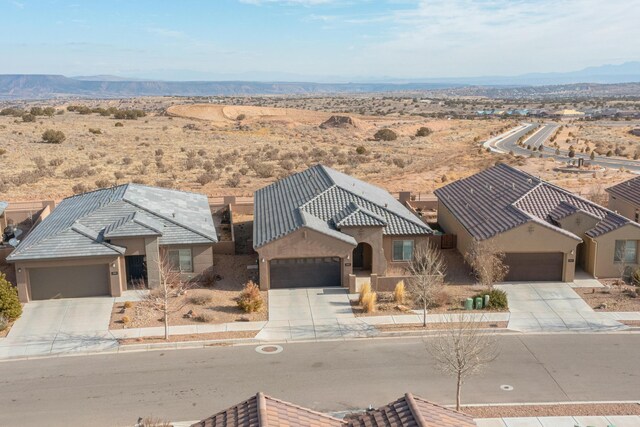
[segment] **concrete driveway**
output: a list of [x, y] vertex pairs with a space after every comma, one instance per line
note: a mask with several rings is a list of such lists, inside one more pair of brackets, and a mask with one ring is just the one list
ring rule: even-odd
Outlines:
[[364, 337], [377, 334], [377, 330], [354, 316], [350, 304], [348, 291], [343, 288], [310, 288], [278, 289], [269, 291], [269, 321], [256, 337], [258, 339], [272, 341], [307, 340], [326, 338]]
[[93, 351], [100, 349], [116, 348], [117, 343], [109, 331], [109, 324], [111, 312], [115, 299], [111, 297], [98, 297], [94, 298], [82, 298], [35, 301], [27, 303], [23, 308], [23, 314], [14, 324], [7, 337], [0, 342], [0, 358], [13, 357], [29, 357], [63, 353]]
[[569, 331], [578, 332], [628, 330], [627, 326], [613, 319], [606, 313], [595, 312], [567, 283], [512, 283], [508, 284], [496, 285], [495, 287], [504, 291], [508, 294], [509, 308], [511, 313], [508, 328], [525, 332], [563, 332]]

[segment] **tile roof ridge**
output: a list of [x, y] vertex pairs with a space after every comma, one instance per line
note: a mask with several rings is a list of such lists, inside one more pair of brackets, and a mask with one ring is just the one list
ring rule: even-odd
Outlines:
[[408, 407], [412, 414], [415, 420], [418, 427], [428, 427], [426, 421], [423, 417], [411, 393], [405, 393], [404, 398], [407, 401]]
[[266, 399], [265, 395], [261, 392], [256, 393], [257, 409], [258, 427], [268, 427], [268, 421]]
[[178, 222], [173, 219], [166, 216], [150, 210], [130, 200], [125, 194], [122, 200], [127, 203], [131, 204], [133, 206], [153, 215], [172, 223], [173, 224], [199, 235], [212, 241], [216, 243], [218, 242], [217, 238], [212, 240], [212, 237], [207, 235], [184, 224]]

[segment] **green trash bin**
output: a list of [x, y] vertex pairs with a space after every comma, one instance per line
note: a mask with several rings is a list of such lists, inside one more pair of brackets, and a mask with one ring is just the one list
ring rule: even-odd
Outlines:
[[477, 297], [475, 300], [475, 309], [482, 309], [483, 307], [483, 298], [481, 297]]
[[488, 307], [490, 299], [490, 295], [484, 295], [483, 305], [484, 307]]
[[466, 298], [464, 306], [465, 310], [472, 310], [473, 308], [473, 302], [474, 302], [472, 298]]

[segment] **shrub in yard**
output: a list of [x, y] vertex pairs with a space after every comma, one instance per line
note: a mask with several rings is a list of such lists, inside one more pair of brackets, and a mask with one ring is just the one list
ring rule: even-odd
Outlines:
[[640, 267], [633, 272], [631, 276], [631, 280], [632, 284], [636, 286], [640, 286]]
[[210, 295], [202, 294], [200, 295], [194, 295], [189, 298], [189, 302], [192, 304], [197, 305], [204, 305], [208, 304], [212, 301], [212, 297]]
[[66, 138], [65, 134], [61, 131], [57, 131], [52, 129], [47, 129], [42, 135], [42, 142], [46, 143], [55, 144], [59, 144], [63, 142]]
[[209, 314], [205, 313], [202, 313], [196, 316], [192, 319], [198, 322], [207, 323], [211, 322], [213, 319]]
[[133, 307], [133, 303], [130, 301], [125, 301], [123, 305], [125, 309], [129, 309], [129, 308]]
[[447, 290], [447, 289], [443, 287], [443, 288], [437, 291], [434, 296], [433, 301], [433, 305], [437, 307], [442, 307], [451, 304], [451, 296]]
[[237, 299], [237, 304], [240, 309], [247, 313], [257, 312], [261, 309], [264, 303], [263, 299], [258, 286], [254, 282], [250, 280], [245, 286], [240, 295]]
[[376, 311], [377, 296], [377, 292], [369, 292], [363, 296], [362, 304], [363, 310], [367, 313], [372, 313]]
[[485, 295], [489, 295], [489, 303], [486, 308], [501, 310], [505, 310], [508, 309], [508, 302], [507, 295], [504, 291], [497, 289], [493, 289], [487, 292], [482, 292], [474, 296], [474, 300], [479, 297], [483, 299]]
[[8, 320], [2, 315], [0, 315], [0, 332], [5, 330], [8, 326]]
[[359, 292], [359, 298], [358, 302], [361, 304], [362, 304], [363, 298], [366, 294], [371, 292], [371, 286], [369, 282], [367, 282], [362, 285]]
[[18, 318], [22, 313], [22, 307], [18, 298], [17, 290], [8, 282], [4, 273], [0, 273], [0, 315], [4, 316], [8, 321], [12, 321]]
[[122, 323], [126, 325], [130, 323], [131, 322], [131, 318], [130, 320], [129, 316], [123, 316], [121, 320], [122, 320]]
[[394, 301], [399, 304], [404, 304], [406, 298], [405, 291], [405, 286], [404, 281], [399, 281], [401, 282], [397, 283], [394, 289]]
[[397, 139], [397, 135], [393, 130], [386, 128], [377, 131], [374, 135], [374, 139], [377, 140], [388, 141], [392, 141]]

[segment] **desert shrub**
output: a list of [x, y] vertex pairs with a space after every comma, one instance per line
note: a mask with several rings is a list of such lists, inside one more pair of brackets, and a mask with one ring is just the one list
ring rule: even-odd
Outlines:
[[122, 122], [116, 122], [114, 126], [117, 127], [122, 127], [124, 126]]
[[79, 184], [75, 184], [72, 188], [72, 192], [73, 190], [74, 194], [80, 194], [85, 193], [90, 191], [90, 189], [86, 184], [82, 183], [77, 183]]
[[22, 313], [22, 307], [19, 300], [17, 291], [6, 278], [5, 273], [0, 273], [0, 315], [9, 321], [12, 321], [18, 318]]
[[377, 293], [375, 292], [368, 292], [363, 296], [362, 303], [363, 310], [367, 313], [374, 313], [376, 310], [377, 297]]
[[263, 307], [264, 301], [261, 294], [258, 286], [251, 280], [246, 283], [244, 288], [237, 299], [237, 304], [239, 308], [243, 311], [247, 313], [257, 312]]
[[85, 164], [82, 164], [65, 170], [64, 175], [68, 178], [74, 179], [75, 178], [80, 178], [88, 176], [92, 176], [96, 174], [96, 170]]
[[189, 302], [192, 304], [197, 305], [205, 305], [211, 303], [212, 299], [211, 295], [204, 294], [200, 294], [198, 295], [194, 295], [189, 298]]
[[261, 178], [267, 178], [272, 177], [274, 173], [274, 169], [273, 165], [268, 164], [264, 163], [258, 163], [253, 166], [254, 171], [255, 171], [257, 176]]
[[35, 122], [36, 118], [33, 114], [29, 113], [27, 113], [22, 116], [23, 123], [24, 122]]
[[136, 109], [132, 109], [134, 110], [120, 110], [116, 111], [113, 115], [115, 119], [122, 120], [122, 119], [127, 120], [136, 120], [140, 117], [144, 117], [147, 115], [144, 111]]
[[198, 322], [207, 323], [212, 322], [213, 318], [210, 314], [205, 313], [201, 313], [193, 317], [193, 321], [194, 320]]
[[1, 110], [0, 111], [0, 116], [22, 117], [25, 113], [22, 109], [16, 108], [5, 108]]
[[124, 165], [128, 165], [132, 164], [133, 160], [131, 157], [127, 156], [123, 158], [122, 161]]
[[287, 171], [292, 171], [295, 167], [295, 165], [293, 161], [286, 159], [284, 159], [279, 161], [279, 166], [283, 169]]
[[404, 304], [406, 298], [406, 294], [404, 281], [399, 281], [396, 285], [394, 289], [394, 301], [399, 304]]
[[203, 186], [211, 182], [215, 179], [214, 175], [210, 173], [203, 173], [196, 178], [196, 182]]
[[239, 114], [236, 118], [237, 121], [241, 121], [245, 119], [246, 117], [246, 115], [244, 114]]
[[632, 284], [636, 286], [640, 286], [640, 267], [633, 272], [631, 276], [631, 280]]
[[42, 142], [46, 143], [55, 144], [59, 144], [63, 142], [66, 138], [65, 134], [61, 131], [57, 131], [52, 129], [47, 129], [42, 135]]
[[53, 107], [47, 107], [42, 110], [42, 114], [47, 116], [50, 117], [51, 117], [56, 114], [56, 109]]
[[7, 150], [2, 148], [0, 148], [0, 156], [4, 155], [5, 153], [6, 155]]
[[97, 128], [89, 128], [88, 131], [93, 134], [97, 135], [102, 134], [102, 133], [101, 129]]
[[380, 141], [378, 140], [387, 141], [392, 141], [397, 139], [397, 135], [393, 130], [386, 128], [377, 131], [374, 135], [374, 139]]
[[365, 147], [363, 146], [358, 146], [356, 149], [356, 153], [360, 155], [362, 155], [366, 154], [367, 151]]
[[32, 159], [37, 169], [44, 169], [46, 166], [46, 162], [42, 156], [37, 156], [33, 158]]
[[442, 307], [451, 304], [451, 297], [449, 293], [446, 288], [443, 287], [437, 291], [434, 295], [432, 302], [433, 307]]
[[485, 295], [489, 295], [489, 303], [487, 308], [500, 310], [504, 310], [508, 309], [508, 301], [506, 292], [498, 289], [493, 289], [487, 292], [482, 292], [473, 296], [474, 300], [479, 297], [483, 299]]
[[53, 167], [57, 167], [63, 164], [64, 160], [63, 158], [54, 158], [49, 161], [49, 166]]
[[416, 132], [415, 136], [420, 137], [424, 137], [429, 136], [432, 132], [432, 130], [430, 128], [426, 127], [422, 126], [424, 127], [420, 127]]
[[235, 188], [239, 186], [241, 181], [241, 175], [238, 173], [236, 173], [227, 179], [226, 183], [228, 187]]
[[155, 150], [155, 155], [158, 156], [163, 156], [164, 154], [164, 150], [160, 148]]
[[129, 309], [129, 308], [133, 307], [133, 302], [129, 301], [125, 301], [123, 305], [123, 306], [125, 309]]
[[115, 171], [114, 174], [115, 179], [118, 180], [123, 179], [125, 177], [124, 173], [123, 173], [119, 171]]
[[359, 292], [359, 298], [358, 302], [361, 304], [362, 304], [363, 298], [366, 294], [371, 292], [372, 288], [371, 289], [371, 284], [368, 282], [367, 282], [363, 284], [362, 285]]
[[4, 315], [0, 315], [0, 332], [5, 330], [8, 326], [8, 321], [5, 317]]
[[100, 179], [95, 181], [95, 184], [97, 188], [106, 188], [111, 186], [111, 182], [107, 179]]
[[121, 320], [123, 324], [127, 325], [127, 323], [128, 325], [131, 321], [130, 317], [125, 315], [126, 316], [123, 316]]

